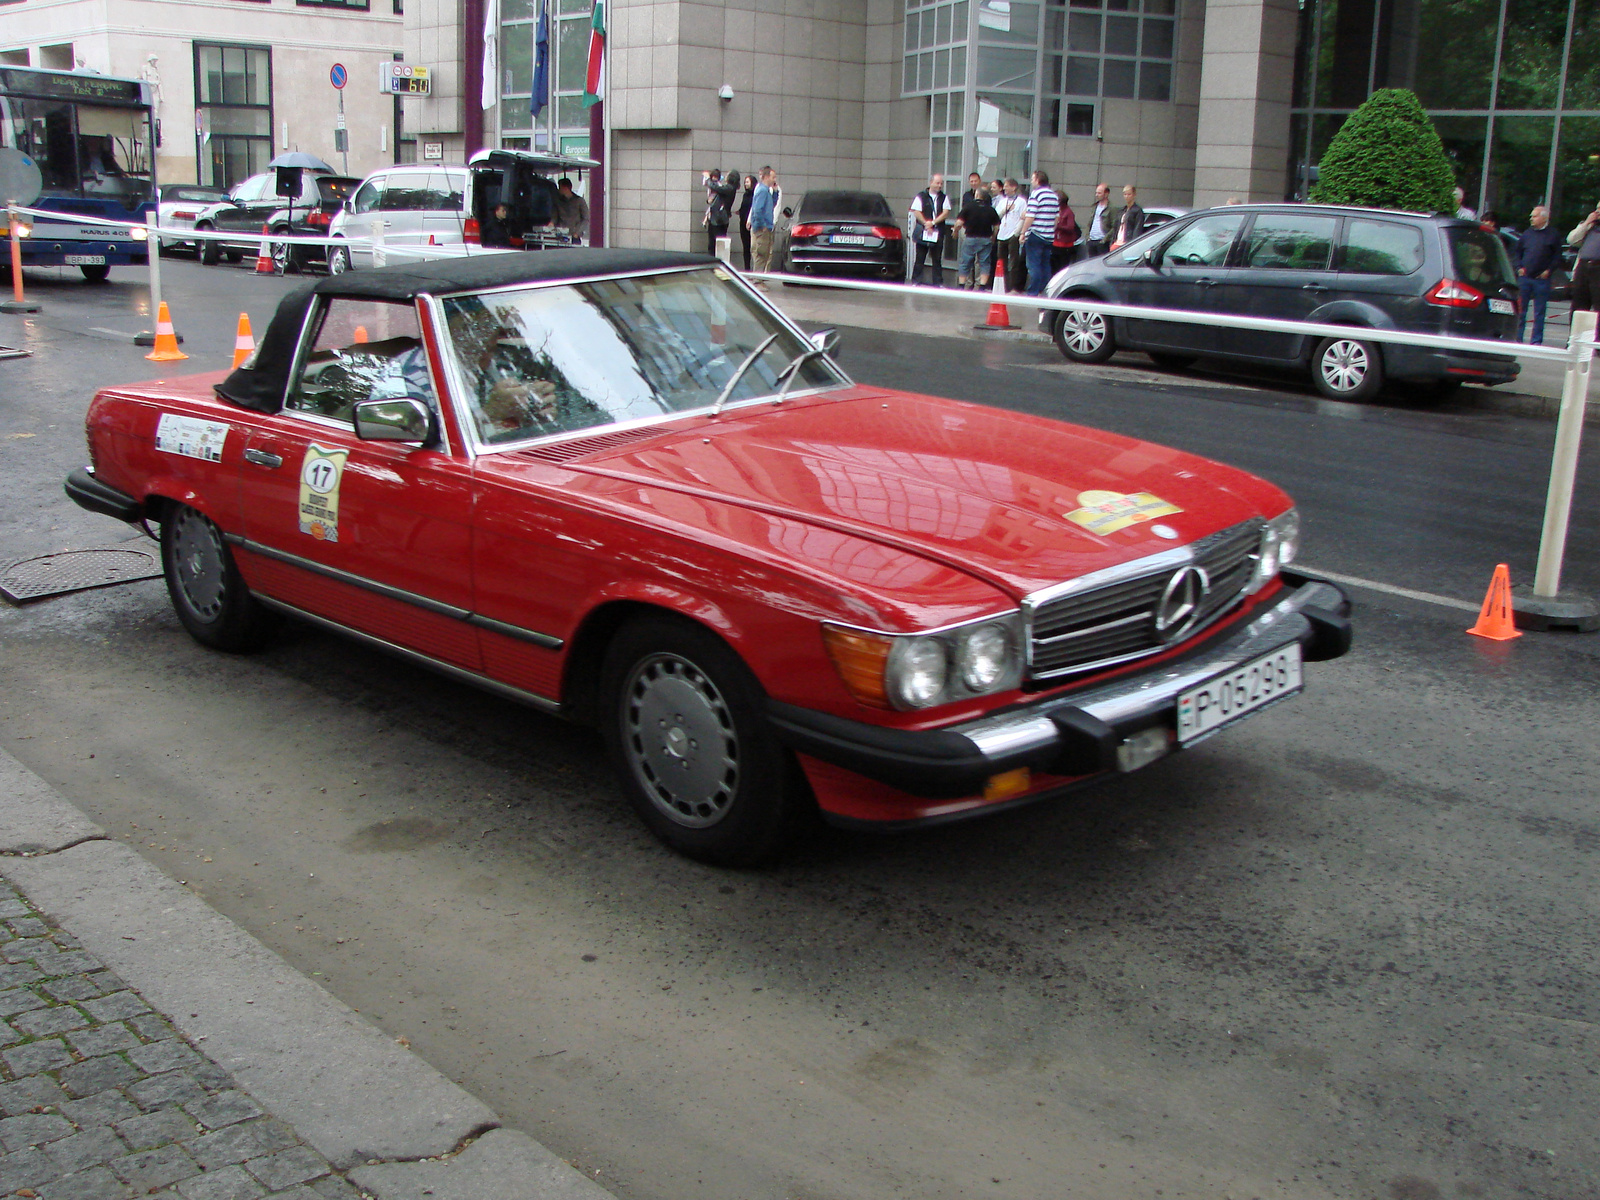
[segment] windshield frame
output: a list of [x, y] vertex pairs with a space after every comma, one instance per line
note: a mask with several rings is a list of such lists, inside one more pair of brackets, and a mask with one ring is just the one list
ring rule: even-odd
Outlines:
[[[486, 442], [480, 437], [466, 400], [471, 391], [449, 339], [444, 301], [463, 297], [500, 295], [556, 288], [568, 288], [614, 280], [656, 277], [720, 269], [728, 274], [729, 282], [778, 319], [779, 324], [809, 349], [814, 344], [807, 333], [726, 263], [715, 263], [620, 273], [607, 273], [519, 283], [488, 288], [470, 288], [419, 295], [431, 322], [431, 346], [437, 348], [440, 372], [447, 383], [450, 405], [468, 453], [474, 457], [597, 437], [640, 428], [719, 416], [757, 405], [774, 403], [779, 390], [727, 403], [717, 415], [712, 404], [670, 413], [662, 413], [573, 430], [554, 431], [505, 442]], [[789, 390], [784, 402], [854, 386], [854, 381], [829, 354], [822, 359], [839, 380], [834, 384]]]

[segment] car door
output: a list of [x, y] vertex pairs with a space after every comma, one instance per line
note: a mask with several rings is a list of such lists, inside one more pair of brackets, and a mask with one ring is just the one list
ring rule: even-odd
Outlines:
[[[1204, 313], [1216, 310], [1215, 290], [1228, 281], [1230, 254], [1246, 213], [1225, 210], [1200, 216], [1164, 239], [1143, 240], [1117, 254], [1132, 258], [1123, 286], [1129, 303], [1152, 308], [1177, 309]], [[1125, 343], [1153, 349], [1205, 353], [1219, 349], [1215, 328], [1201, 324], [1126, 319], [1122, 324]]]
[[[412, 249], [426, 241], [423, 231], [423, 211], [428, 201], [426, 190], [428, 172], [419, 169], [393, 171], [386, 180], [376, 216], [384, 223], [384, 242], [386, 249]], [[419, 260], [412, 254], [398, 254], [389, 259], [389, 263], [411, 263]]]
[[429, 173], [427, 181], [428, 207], [422, 212], [423, 234], [422, 241], [443, 245], [459, 245], [462, 240], [462, 225], [465, 184], [464, 172], [436, 169]]
[[348, 251], [352, 266], [369, 267], [373, 264], [370, 242], [373, 231], [373, 225], [386, 176], [377, 174], [365, 181], [351, 198], [339, 230], [349, 242]]
[[260, 228], [259, 219], [252, 226], [252, 213], [259, 204], [267, 185], [268, 175], [262, 174], [247, 178], [232, 189], [229, 194], [230, 204], [219, 208], [215, 220], [218, 229], [233, 232], [248, 230], [258, 233]]
[[471, 551], [472, 469], [460, 447], [362, 440], [353, 432], [352, 407], [359, 400], [414, 394], [438, 410], [415, 305], [334, 297], [318, 301], [281, 412], [266, 418], [247, 438], [242, 469], [245, 536], [258, 584], [265, 593], [311, 614], [456, 666], [477, 670], [480, 655], [475, 631], [466, 619], [472, 608]]
[[[1287, 211], [1256, 213], [1245, 232], [1236, 264], [1216, 290], [1217, 311], [1234, 315], [1296, 321], [1306, 320], [1335, 297], [1337, 280], [1331, 268], [1341, 218], [1327, 213]], [[1230, 328], [1219, 331], [1222, 348], [1231, 355], [1262, 360], [1300, 362], [1309, 354], [1308, 338], [1300, 334]]]

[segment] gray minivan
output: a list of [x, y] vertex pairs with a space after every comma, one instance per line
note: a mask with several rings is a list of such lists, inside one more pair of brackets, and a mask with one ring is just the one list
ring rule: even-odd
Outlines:
[[[1299, 204], [1233, 205], [1190, 213], [1103, 257], [1073, 264], [1052, 278], [1045, 294], [1148, 307], [1515, 341], [1519, 288], [1500, 238], [1469, 221], [1382, 210]], [[1086, 363], [1103, 361], [1118, 349], [1144, 350], [1160, 365], [1182, 368], [1202, 356], [1308, 369], [1319, 392], [1335, 399], [1362, 400], [1374, 396], [1388, 379], [1423, 385], [1438, 398], [1467, 382], [1494, 384], [1515, 380], [1520, 365], [1509, 357], [1380, 344], [1352, 336], [1329, 338], [1067, 311], [1042, 311], [1040, 321], [1068, 360]]]

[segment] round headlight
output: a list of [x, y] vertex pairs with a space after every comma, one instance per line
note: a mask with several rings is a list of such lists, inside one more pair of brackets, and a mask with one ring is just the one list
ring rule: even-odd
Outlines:
[[1009, 669], [1012, 651], [1011, 637], [1003, 625], [981, 625], [963, 634], [957, 646], [957, 666], [962, 683], [969, 691], [981, 693], [992, 689]]
[[890, 667], [890, 689], [895, 698], [905, 707], [917, 708], [929, 706], [940, 699], [945, 689], [948, 672], [945, 647], [938, 639], [927, 637], [912, 638], [898, 645]]

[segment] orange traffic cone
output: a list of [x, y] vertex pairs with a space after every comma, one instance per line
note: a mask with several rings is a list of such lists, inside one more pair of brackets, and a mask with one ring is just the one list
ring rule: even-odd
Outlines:
[[233, 368], [237, 369], [256, 349], [247, 312], [240, 312], [232, 363]]
[[159, 304], [157, 324], [153, 351], [145, 356], [148, 360], [159, 361], [173, 361], [184, 360], [190, 357], [179, 349], [175, 332], [167, 304], [163, 301]]
[[365, 326], [359, 325], [355, 328], [353, 335], [353, 344], [367, 343], [369, 340], [368, 332]]
[[[255, 266], [255, 274], [276, 274], [276, 269], [270, 251], [269, 245], [264, 239], [260, 245]], [[269, 232], [269, 226], [264, 223], [261, 233], [266, 236]]]
[[[1019, 328], [1011, 323], [1007, 306], [997, 298], [990, 306], [985, 324], [974, 327], [978, 329], [1014, 329]], [[1004, 275], [996, 271], [993, 290], [997, 297], [1005, 294]]]
[[1511, 590], [1508, 565], [1498, 564], [1493, 575], [1477, 621], [1467, 633], [1497, 641], [1510, 640], [1523, 635], [1514, 626], [1511, 603]]

